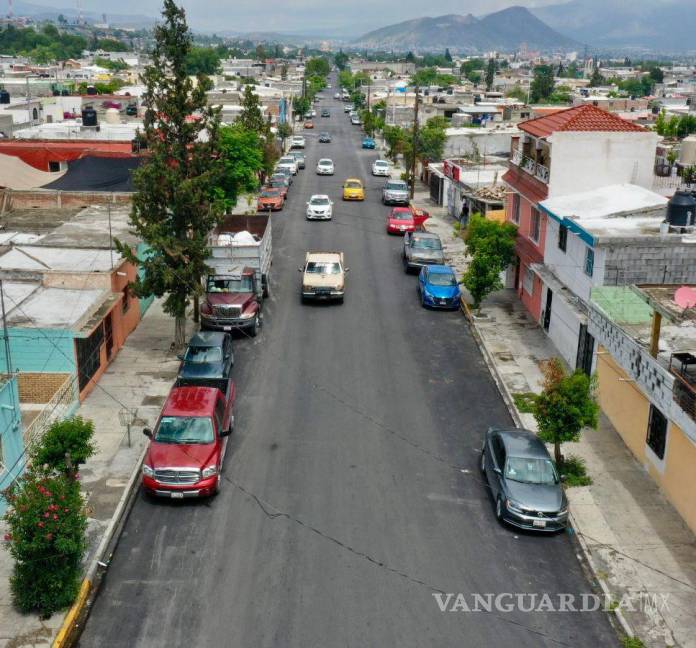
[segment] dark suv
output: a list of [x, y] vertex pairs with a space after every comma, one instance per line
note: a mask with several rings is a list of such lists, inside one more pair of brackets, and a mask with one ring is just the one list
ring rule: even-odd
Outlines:
[[232, 346], [232, 339], [230, 333], [211, 331], [201, 331], [192, 336], [189, 342], [185, 353], [180, 356], [181, 363], [176, 382], [176, 387], [187, 386], [199, 386], [216, 387], [226, 394], [230, 383], [234, 357]]

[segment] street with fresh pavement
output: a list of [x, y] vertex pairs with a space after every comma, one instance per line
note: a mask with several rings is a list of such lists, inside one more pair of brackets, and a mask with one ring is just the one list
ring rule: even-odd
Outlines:
[[[318, 107], [330, 106], [331, 118], [316, 118], [314, 131], [306, 131], [306, 169], [296, 175], [285, 210], [273, 215], [273, 259], [270, 300], [264, 305], [264, 324], [258, 337], [235, 336], [236, 427], [227, 452], [222, 493], [208, 501], [156, 501], [140, 495], [132, 510], [79, 644], [82, 648], [185, 646], [334, 648], [339, 647], [606, 647], [616, 645], [615, 633], [605, 612], [440, 611], [437, 596], [519, 594], [579, 595], [593, 591], [577, 555], [580, 550], [569, 534], [537, 535], [502, 527], [496, 520], [486, 484], [478, 468], [483, 434], [490, 425], [512, 425], [510, 415], [461, 313], [425, 311], [417, 300], [417, 277], [404, 274], [400, 256], [401, 238], [385, 234], [387, 209], [379, 200], [384, 179], [370, 176], [370, 166], [379, 153], [359, 148], [363, 130], [352, 124], [328, 89]], [[349, 271], [345, 304], [301, 304], [299, 267], [307, 250], [343, 250]], [[305, 203], [313, 193], [327, 193], [335, 203], [332, 222], [306, 222]], [[366, 186], [366, 202], [341, 202], [340, 186], [347, 177], [362, 178]], [[333, 158], [336, 175], [317, 176], [314, 170], [319, 157]], [[331, 132], [332, 144], [317, 143], [321, 130]]]

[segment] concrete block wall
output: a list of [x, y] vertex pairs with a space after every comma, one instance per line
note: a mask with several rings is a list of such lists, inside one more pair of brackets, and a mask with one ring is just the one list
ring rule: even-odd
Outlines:
[[19, 396], [20, 402], [29, 403], [47, 403], [67, 380], [72, 378], [72, 374], [64, 373], [47, 372], [43, 373], [37, 372], [22, 372], [18, 374], [18, 380]]
[[606, 255], [604, 285], [625, 285], [635, 283], [675, 284], [696, 283], [696, 244], [683, 243], [680, 236], [678, 241], [652, 241], [641, 244], [612, 245], [606, 248]]
[[4, 210], [40, 208], [85, 207], [92, 205], [104, 205], [111, 204], [126, 205], [130, 203], [132, 194], [128, 193], [63, 191], [41, 190], [34, 190], [18, 191], [5, 189], [0, 192], [0, 202]]

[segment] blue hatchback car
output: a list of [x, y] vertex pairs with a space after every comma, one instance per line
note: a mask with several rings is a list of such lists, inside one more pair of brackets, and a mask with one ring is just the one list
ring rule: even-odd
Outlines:
[[444, 265], [426, 265], [420, 270], [418, 288], [422, 306], [441, 309], [456, 309], [460, 308], [461, 294], [456, 275], [452, 267]]
[[365, 149], [375, 149], [375, 142], [373, 138], [369, 137], [365, 137], [362, 142], [362, 148]]

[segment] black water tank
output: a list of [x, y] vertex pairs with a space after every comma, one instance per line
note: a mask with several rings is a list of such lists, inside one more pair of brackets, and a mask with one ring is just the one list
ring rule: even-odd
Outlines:
[[696, 221], [696, 199], [690, 192], [684, 191], [676, 191], [674, 195], [670, 200], [667, 207], [667, 221], [671, 226], [682, 227], [693, 225]]
[[87, 86], [86, 90], [86, 94], [89, 95], [96, 95], [97, 93], [97, 91], [95, 87], [90, 85], [91, 86]]
[[56, 89], [53, 89], [52, 93], [53, 94], [51, 95], [55, 97], [60, 96], [60, 90]]
[[82, 126], [97, 126], [97, 114], [95, 109], [90, 107], [82, 109]]
[[9, 104], [10, 102], [10, 93], [5, 89], [0, 89], [0, 104]]

